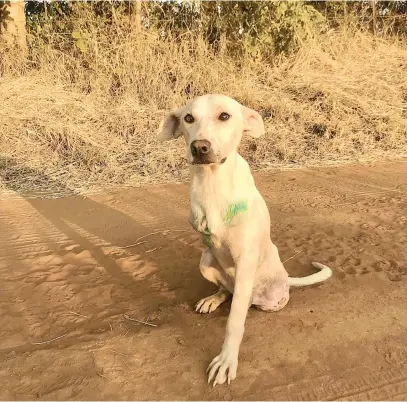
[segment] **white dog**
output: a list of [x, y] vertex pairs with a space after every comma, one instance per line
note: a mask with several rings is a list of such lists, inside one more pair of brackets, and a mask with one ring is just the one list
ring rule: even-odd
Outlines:
[[278, 311], [286, 305], [289, 299], [289, 287], [309, 285], [326, 280], [332, 275], [331, 269], [319, 263], [312, 264], [321, 271], [303, 278], [289, 277], [280, 259], [277, 247], [270, 241], [270, 216], [265, 202], [256, 187], [247, 162], [238, 154], [237, 150], [243, 134], [258, 137], [264, 133], [263, 120], [257, 112], [242, 105], [227, 96], [211, 94], [195, 98], [182, 107], [168, 114], [160, 125], [159, 136], [160, 141], [175, 139], [183, 134], [187, 147], [187, 158], [191, 168], [191, 183], [190, 187], [191, 207], [190, 221], [193, 227], [202, 234], [204, 243], [208, 248], [201, 254], [200, 271], [207, 280], [219, 286], [219, 290], [214, 294], [199, 301], [195, 309], [201, 313], [210, 313], [233, 295], [231, 309], [228, 319], [225, 338], [220, 354], [212, 360], [208, 368], [209, 375], [208, 382], [214, 379], [213, 386], [235, 379], [238, 365], [238, 355], [248, 309], [252, 305], [266, 311]]

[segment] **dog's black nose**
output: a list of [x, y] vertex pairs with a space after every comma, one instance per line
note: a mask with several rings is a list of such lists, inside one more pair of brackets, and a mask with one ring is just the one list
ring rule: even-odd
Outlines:
[[211, 149], [211, 144], [209, 141], [205, 140], [196, 140], [191, 143], [191, 152], [193, 156], [203, 156], [207, 154], [208, 154]]

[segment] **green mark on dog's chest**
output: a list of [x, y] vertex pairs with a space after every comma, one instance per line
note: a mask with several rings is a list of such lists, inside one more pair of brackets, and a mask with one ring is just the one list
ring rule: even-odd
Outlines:
[[232, 222], [235, 216], [239, 214], [244, 213], [248, 211], [248, 205], [246, 201], [243, 201], [235, 203], [229, 205], [226, 210], [223, 220], [226, 225], [230, 225]]
[[[213, 234], [208, 226], [206, 215], [204, 210], [202, 207], [202, 214], [198, 215], [195, 211], [191, 211], [190, 220], [191, 225], [198, 231], [202, 234], [203, 243], [209, 247], [216, 247], [220, 244], [217, 238]], [[230, 204], [225, 210], [221, 219], [222, 219], [224, 225], [228, 226], [232, 224], [235, 217], [240, 214], [246, 213], [248, 210], [248, 205], [247, 201], [241, 201], [234, 203]]]

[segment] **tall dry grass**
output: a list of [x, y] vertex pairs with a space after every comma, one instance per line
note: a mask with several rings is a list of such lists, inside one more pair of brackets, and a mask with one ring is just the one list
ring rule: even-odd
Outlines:
[[367, 33], [343, 29], [322, 36], [305, 44], [296, 55], [276, 58], [272, 64], [264, 64], [244, 55], [236, 61], [221, 43], [216, 53], [197, 35], [186, 33], [183, 37], [162, 41], [159, 34], [151, 31], [138, 34], [130, 29], [124, 20], [108, 27], [90, 16], [81, 22], [80, 30], [86, 33], [87, 51], [83, 53], [72, 45], [72, 36], [48, 32], [46, 42], [32, 36], [30, 62], [12, 51], [3, 52], [1, 61], [2, 75], [0, 83], [0, 189], [69, 189], [79, 191], [120, 183], [144, 184], [186, 180], [188, 172], [181, 140], [161, 145], [154, 139], [159, 121], [170, 108], [185, 103], [187, 98], [204, 93], [224, 93], [257, 110], [265, 117], [266, 135], [258, 140], [244, 139], [240, 151], [255, 169], [294, 164], [301, 165], [334, 163], [402, 154], [405, 149], [405, 100], [407, 91], [405, 43], [395, 39], [380, 39]]

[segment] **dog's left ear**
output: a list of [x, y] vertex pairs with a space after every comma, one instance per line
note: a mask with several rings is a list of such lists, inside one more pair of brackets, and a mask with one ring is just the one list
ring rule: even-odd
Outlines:
[[252, 109], [242, 106], [242, 110], [244, 122], [244, 126], [243, 133], [251, 136], [257, 138], [264, 134], [265, 130], [263, 120], [259, 113]]

